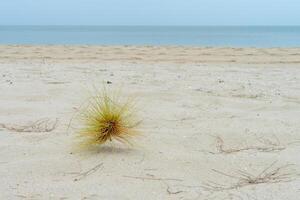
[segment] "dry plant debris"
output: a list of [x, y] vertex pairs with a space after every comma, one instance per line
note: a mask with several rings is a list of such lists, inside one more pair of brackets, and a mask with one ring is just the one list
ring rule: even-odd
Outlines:
[[99, 163], [101, 164], [98, 164], [92, 168], [86, 171], [87, 172], [80, 173], [77, 175], [76, 176], [74, 180], [75, 181], [79, 181], [94, 173], [103, 166], [103, 163]]
[[179, 190], [175, 190], [171, 189], [171, 188], [167, 182], [168, 181], [173, 181], [180, 182], [184, 181], [182, 179], [170, 178], [162, 178], [156, 177], [153, 175], [147, 174], [149, 177], [130, 176], [124, 176], [122, 177], [129, 178], [143, 180], [143, 181], [145, 180], [160, 181], [166, 185], [167, 186], [166, 191], [169, 195], [176, 195], [182, 193], [187, 191]]
[[216, 152], [210, 152], [208, 153], [215, 154], [229, 154], [241, 152], [246, 151], [250, 151], [269, 152], [278, 152], [286, 149], [288, 145], [293, 145], [291, 144], [299, 143], [299, 141], [295, 142], [291, 142], [285, 145], [281, 144], [278, 138], [274, 136], [273, 138], [275, 138], [275, 141], [273, 141], [269, 139], [264, 138], [260, 138], [257, 140], [259, 143], [259, 145], [248, 146], [242, 147], [230, 148], [226, 148], [224, 144], [224, 140], [219, 136], [215, 136], [216, 140]]
[[1, 127], [6, 129], [10, 131], [19, 132], [49, 132], [53, 131], [56, 127], [58, 123], [58, 119], [52, 120], [48, 118], [44, 118], [33, 122], [30, 122], [25, 125], [21, 125], [13, 124], [12, 125], [6, 124], [1, 123], [0, 126]]
[[124, 176], [122, 177], [135, 179], [146, 180], [150, 180], [165, 181], [183, 181], [182, 179], [168, 178], [162, 178], [150, 177], [146, 177], [130, 176]]
[[237, 180], [237, 182], [233, 184], [227, 185], [222, 184], [210, 181], [203, 186], [205, 189], [215, 191], [220, 191], [236, 189], [247, 186], [251, 185], [264, 184], [268, 184], [286, 182], [290, 182], [294, 180], [295, 178], [299, 176], [294, 168], [290, 168], [294, 165], [288, 164], [277, 167], [273, 166], [277, 163], [273, 162], [272, 164], [265, 168], [259, 173], [254, 175], [246, 171], [242, 170], [237, 171], [235, 174], [228, 174], [224, 172], [216, 170], [217, 169], [212, 169], [214, 172], [230, 178], [233, 179]]
[[130, 139], [138, 134], [136, 127], [139, 125], [140, 121], [136, 121], [134, 116], [134, 112], [135, 102], [131, 99], [122, 102], [120, 94], [114, 95], [110, 94], [105, 90], [95, 96], [91, 97], [87, 105], [80, 113], [80, 120], [79, 124], [81, 125], [78, 136], [81, 141], [81, 147], [90, 147], [96, 145], [100, 145], [105, 143], [109, 141], [115, 140], [124, 143], [131, 144]]

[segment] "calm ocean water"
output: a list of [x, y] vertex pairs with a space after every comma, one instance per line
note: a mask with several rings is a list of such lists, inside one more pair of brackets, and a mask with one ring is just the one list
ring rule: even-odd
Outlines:
[[140, 26], [134, 27], [118, 26], [114, 27], [92, 26], [0, 26], [0, 44], [80, 44], [103, 45], [179, 45], [202, 46], [221, 46], [244, 47], [300, 47], [300, 27], [290, 26], [276, 27], [272, 26], [258, 27], [186, 27], [171, 27], [163, 26], [159, 27], [155, 26], [146, 27]]

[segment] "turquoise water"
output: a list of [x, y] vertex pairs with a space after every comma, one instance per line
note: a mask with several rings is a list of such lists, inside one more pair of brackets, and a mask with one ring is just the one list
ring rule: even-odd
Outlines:
[[0, 44], [76, 44], [80, 45], [84, 44], [97, 45], [176, 45], [199, 46], [221, 46], [244, 47], [300, 47], [300, 27], [287, 26], [281, 27], [274, 27], [270, 26], [260, 27], [184, 27], [153, 26], [149, 27], [139, 26], [134, 27], [120, 26], [112, 27], [104, 26], [0, 26]]

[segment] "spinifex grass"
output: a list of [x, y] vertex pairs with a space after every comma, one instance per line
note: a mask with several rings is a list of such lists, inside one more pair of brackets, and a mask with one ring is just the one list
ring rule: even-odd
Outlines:
[[96, 145], [100, 145], [105, 143], [108, 141], [116, 140], [120, 142], [130, 144], [130, 139], [137, 134], [136, 128], [139, 123], [133, 119], [134, 100], [128, 100], [122, 103], [118, 95], [116, 96], [109, 96], [105, 89], [101, 94], [91, 98], [88, 105], [81, 113], [82, 128], [80, 128], [79, 135], [82, 140], [82, 144], [86, 147], [90, 147]]

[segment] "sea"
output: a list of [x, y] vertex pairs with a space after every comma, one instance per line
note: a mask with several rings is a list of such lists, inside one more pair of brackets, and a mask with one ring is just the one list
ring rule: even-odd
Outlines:
[[110, 45], [159, 45], [182, 46], [220, 47], [300, 47], [300, 26], [0, 26], [0, 44], [21, 45]]

